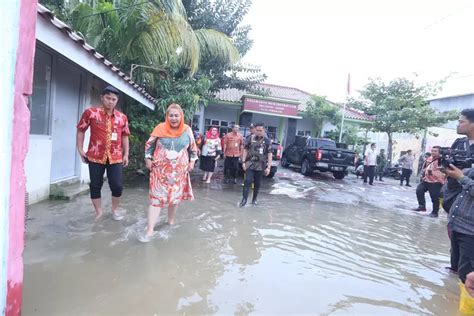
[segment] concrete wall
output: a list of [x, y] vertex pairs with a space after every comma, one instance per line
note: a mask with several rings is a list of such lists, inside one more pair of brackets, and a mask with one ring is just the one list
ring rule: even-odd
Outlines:
[[[442, 112], [447, 111], [453, 110], [460, 111], [467, 108], [474, 108], [474, 94], [470, 94], [472, 95], [468, 95], [456, 97], [452, 97], [430, 101], [430, 106], [435, 109]], [[456, 129], [457, 121], [449, 122], [442, 126], [443, 128], [452, 129]]]
[[[436, 145], [449, 148], [456, 138], [463, 137], [463, 135], [458, 135], [456, 132], [457, 120], [449, 122], [440, 127], [433, 127], [428, 129], [429, 132], [426, 137], [426, 144], [425, 151], [430, 151], [432, 147]], [[452, 97], [430, 101], [430, 106], [439, 111], [446, 111], [455, 110], [459, 112], [467, 108], [474, 108], [474, 94], [456, 97]]]
[[298, 119], [297, 122], [297, 134], [299, 130], [300, 131], [309, 131], [311, 132], [311, 136], [314, 137], [316, 136], [315, 124], [313, 119], [305, 117], [301, 118], [303, 119]]
[[0, 92], [2, 96], [0, 99], [0, 123], [2, 127], [2, 133], [0, 133], [0, 174], [0, 277], [0, 315], [5, 314], [6, 309], [7, 287], [7, 278], [9, 233], [10, 189], [11, 162], [13, 114], [15, 91], [15, 68], [17, 56], [19, 33], [20, 4], [16, 1], [7, 1], [2, 3], [2, 26], [0, 29], [0, 36], [3, 46], [0, 52], [0, 67], [2, 74], [0, 77]]
[[25, 162], [25, 170], [27, 177], [27, 191], [29, 194], [29, 203], [32, 204], [49, 197], [50, 189], [52, 150], [52, 140], [51, 136], [45, 135], [30, 135], [28, 153]]
[[[28, 107], [28, 98], [32, 93], [33, 69], [35, 47], [36, 1], [32, 0], [13, 1], [13, 5], [6, 4], [11, 12], [2, 11], [7, 14], [2, 18], [3, 30], [7, 24], [6, 30], [12, 35], [3, 34], [7, 39], [4, 43], [8, 47], [11, 36], [17, 37], [18, 41], [13, 38], [13, 43], [18, 42], [17, 50], [10, 50], [15, 52], [16, 60], [9, 59], [15, 65], [14, 102], [6, 106], [13, 109], [13, 124], [4, 126], [4, 130], [7, 129], [7, 133], [11, 132], [12, 138], [11, 146], [9, 198], [8, 233], [7, 290], [5, 315], [20, 315], [22, 303], [23, 275], [23, 260], [24, 240], [26, 179], [24, 169], [24, 162], [28, 147], [28, 141], [30, 114]], [[5, 68], [11, 69], [11, 65], [4, 64]], [[18, 15], [18, 5], [20, 5], [20, 10]], [[11, 118], [10, 114], [7, 119]]]
[[[204, 115], [203, 126], [204, 124], [204, 120], [207, 119], [220, 120], [238, 122], [238, 118], [240, 114], [241, 108], [238, 106], [222, 104], [209, 104], [204, 110]], [[204, 128], [204, 126], [201, 127]]]

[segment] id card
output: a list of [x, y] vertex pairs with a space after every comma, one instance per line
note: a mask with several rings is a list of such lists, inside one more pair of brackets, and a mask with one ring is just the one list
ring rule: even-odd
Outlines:
[[117, 136], [118, 136], [116, 132], [113, 132], [111, 135], [111, 140], [113, 141], [117, 141]]
[[263, 150], [264, 152], [263, 148], [259, 148], [259, 154], [262, 155], [263, 155]]

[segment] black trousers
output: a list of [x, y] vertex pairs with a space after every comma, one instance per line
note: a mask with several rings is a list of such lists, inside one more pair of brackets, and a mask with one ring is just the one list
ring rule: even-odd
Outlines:
[[110, 164], [107, 162], [106, 164], [102, 164], [91, 162], [89, 162], [90, 188], [90, 195], [92, 199], [96, 199], [101, 198], [101, 191], [103, 183], [103, 179], [105, 171], [107, 170], [107, 177], [110, 189], [111, 189], [113, 197], [119, 197], [122, 195], [123, 185], [123, 177], [122, 173], [123, 167], [122, 163]]
[[233, 178], [233, 179], [237, 178], [238, 169], [239, 167], [239, 157], [226, 157], [225, 159], [224, 166], [225, 174], [226, 178]]
[[453, 231], [451, 235], [451, 268], [457, 270], [460, 278], [463, 283], [465, 282], [467, 274], [474, 271], [474, 236], [460, 233]]
[[256, 201], [258, 195], [262, 177], [263, 175], [263, 171], [260, 171], [248, 169], [247, 170], [245, 174], [245, 179], [243, 191], [243, 199], [247, 200], [252, 182], [254, 183], [254, 187], [252, 199], [254, 201]]
[[406, 185], [409, 185], [410, 178], [413, 170], [409, 169], [402, 168], [402, 172], [400, 180], [400, 184], [403, 184], [403, 181], [406, 180]]
[[376, 177], [377, 177], [380, 179], [378, 180], [382, 180], [384, 174], [385, 168], [386, 167], [377, 167], [377, 173]]
[[431, 211], [435, 214], [438, 214], [439, 210], [440, 203], [439, 198], [440, 200], [440, 194], [442, 186], [442, 184], [440, 183], [430, 183], [422, 181], [417, 187], [416, 192], [416, 193], [418, 201], [418, 205], [422, 207], [426, 207], [425, 194], [428, 190], [433, 206], [433, 211]]
[[375, 166], [371, 165], [372, 166], [364, 166], [364, 172], [363, 179], [364, 183], [367, 183], [367, 177], [369, 177], [369, 184], [373, 184], [375, 175]]

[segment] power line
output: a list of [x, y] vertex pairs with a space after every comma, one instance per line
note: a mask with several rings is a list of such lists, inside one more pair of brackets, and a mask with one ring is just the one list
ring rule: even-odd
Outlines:
[[472, 7], [472, 4], [468, 4], [470, 5], [465, 6], [454, 11], [445, 16], [441, 17], [440, 19], [436, 20], [430, 24], [424, 27], [423, 30], [426, 30], [436, 25], [441, 23], [447, 19], [456, 15], [460, 13], [460, 12]]

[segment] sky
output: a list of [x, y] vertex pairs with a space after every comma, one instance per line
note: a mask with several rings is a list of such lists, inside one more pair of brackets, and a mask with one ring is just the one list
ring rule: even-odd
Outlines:
[[449, 77], [439, 96], [451, 95], [474, 92], [474, 42], [472, 34], [474, 30], [474, 0], [290, 0], [253, 0], [252, 7], [242, 23], [252, 25], [250, 36], [254, 41], [252, 49], [243, 59], [244, 63], [261, 66], [263, 72], [268, 76], [267, 83], [288, 86], [325, 96], [331, 101], [345, 101], [348, 72], [351, 77], [351, 96], [357, 96], [357, 90], [362, 89], [369, 79], [379, 77], [386, 81], [399, 77], [407, 77], [421, 84]]

